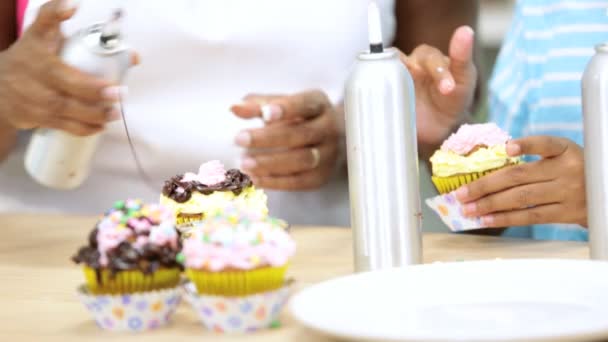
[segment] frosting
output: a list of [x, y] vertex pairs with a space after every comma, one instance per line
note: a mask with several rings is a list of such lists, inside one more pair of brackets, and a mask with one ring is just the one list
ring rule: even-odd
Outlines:
[[207, 186], [212, 186], [224, 182], [226, 179], [226, 171], [220, 161], [215, 160], [203, 164], [200, 166], [198, 174], [191, 173], [189, 172], [185, 174], [181, 180], [183, 182], [193, 182], [195, 181]]
[[[218, 183], [208, 185], [200, 182], [201, 178], [200, 175], [185, 175], [187, 176], [178, 175], [166, 181], [162, 190], [163, 195], [179, 203], [187, 202], [191, 198], [194, 193], [199, 193], [207, 195], [217, 192], [231, 192], [238, 196], [243, 190], [252, 186], [253, 184], [249, 177], [237, 169], [232, 169], [224, 172], [224, 179]], [[201, 179], [204, 181], [213, 181], [220, 178], [214, 173], [211, 175], [206, 175]]]
[[460, 127], [456, 133], [454, 133], [442, 144], [441, 149], [444, 152], [453, 152], [459, 155], [467, 155], [472, 151], [479, 147], [492, 147], [498, 145], [503, 145], [512, 138], [494, 123], [486, 123], [482, 124], [465, 124]]
[[232, 204], [222, 210], [218, 210], [208, 215], [205, 220], [194, 225], [188, 236], [183, 243], [183, 256], [187, 268], [216, 272], [228, 269], [247, 270], [268, 266], [277, 267], [285, 265], [295, 252], [295, 243], [286, 231], [287, 223], [281, 220], [265, 216], [259, 213], [245, 210], [237, 205]]
[[516, 157], [509, 157], [506, 152], [506, 145], [502, 144], [493, 146], [489, 148], [479, 148], [474, 152], [466, 156], [461, 155], [451, 151], [437, 150], [430, 159], [432, 166], [432, 172], [434, 176], [443, 177], [447, 177], [459, 174], [482, 172], [502, 167], [511, 164], [517, 164], [520, 159]]
[[211, 212], [221, 210], [232, 203], [245, 208], [249, 211], [257, 212], [265, 216], [268, 214], [267, 197], [263, 190], [250, 186], [237, 195], [232, 192], [221, 191], [212, 193], [208, 195], [196, 192], [193, 193], [188, 200], [182, 203], [177, 202], [165, 195], [161, 195], [160, 204], [171, 210], [176, 217], [181, 214], [197, 214]]
[[104, 215], [90, 234], [88, 245], [81, 248], [73, 259], [77, 263], [84, 263], [98, 271], [98, 279], [101, 279], [99, 272], [101, 268], [109, 269], [113, 275], [122, 270], [134, 270], [138, 269], [146, 273], [151, 273], [160, 267], [181, 267], [174, 259], [180, 248], [179, 237], [173, 223], [173, 216], [170, 211], [157, 204], [145, 204], [140, 200], [117, 201], [113, 208]]

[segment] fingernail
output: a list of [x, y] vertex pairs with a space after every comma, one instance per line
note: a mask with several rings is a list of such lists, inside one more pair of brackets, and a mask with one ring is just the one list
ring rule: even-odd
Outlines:
[[506, 147], [506, 151], [509, 156], [517, 156], [521, 154], [521, 146], [515, 143], [511, 143], [509, 142]]
[[482, 217], [481, 218], [481, 222], [482, 222], [484, 226], [490, 226], [494, 225], [494, 221], [495, 221], [493, 216], [491, 215], [487, 215]]
[[474, 36], [475, 35], [475, 31], [469, 26], [465, 26], [464, 29], [468, 33], [472, 36]]
[[262, 118], [263, 116], [264, 121], [268, 122], [277, 120], [281, 118], [283, 114], [283, 112], [281, 106], [274, 104], [266, 104], [261, 106]]
[[241, 131], [243, 132], [238, 133], [235, 139], [236, 144], [243, 147], [248, 147], [251, 143], [251, 137], [250, 133], [246, 131]]
[[454, 193], [457, 198], [460, 202], [465, 201], [468, 196], [469, 192], [467, 187], [465, 186], [463, 186], [455, 191]]
[[128, 93], [128, 87], [124, 86], [109, 86], [111, 87], [107, 87], [102, 90], [102, 95], [104, 99], [112, 101], [118, 101]]
[[251, 169], [255, 168], [257, 164], [256, 160], [250, 157], [246, 157], [241, 160], [241, 168], [244, 169]]
[[77, 8], [80, 2], [80, 0], [62, 0], [62, 1], [59, 8], [61, 12], [64, 12], [73, 10]]
[[463, 206], [463, 211], [466, 217], [467, 216], [474, 216], [475, 213], [477, 209], [477, 207], [475, 203], [470, 203]]
[[112, 109], [107, 112], [107, 119], [110, 121], [116, 121], [121, 119], [121, 113], [116, 109]]
[[447, 93], [451, 91], [454, 87], [454, 83], [452, 80], [448, 79], [444, 79], [440, 81], [439, 88], [442, 93]]
[[443, 67], [437, 67], [436, 70], [438, 73], [442, 73], [446, 71], [445, 70]]

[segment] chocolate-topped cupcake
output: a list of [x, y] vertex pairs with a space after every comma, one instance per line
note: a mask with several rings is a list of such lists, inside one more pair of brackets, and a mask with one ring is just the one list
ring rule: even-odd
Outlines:
[[267, 197], [263, 191], [255, 188], [249, 176], [236, 169], [225, 170], [223, 165], [218, 161], [214, 160], [201, 165], [198, 174], [188, 172], [182, 175], [178, 175], [165, 182], [160, 200], [161, 204], [173, 212], [176, 225], [180, 228], [189, 227], [194, 223], [203, 220], [206, 213], [219, 210], [232, 203], [245, 207], [264, 216], [268, 215]]
[[84, 272], [87, 282], [88, 290], [95, 294], [122, 294], [170, 288], [177, 286], [180, 279], [181, 264], [176, 261], [176, 256], [181, 248], [178, 233], [175, 229], [171, 212], [163, 207], [153, 204], [145, 204], [138, 200], [117, 201], [113, 208], [104, 215], [89, 235], [88, 244], [80, 248], [76, 255], [72, 258], [74, 262], [84, 264]]

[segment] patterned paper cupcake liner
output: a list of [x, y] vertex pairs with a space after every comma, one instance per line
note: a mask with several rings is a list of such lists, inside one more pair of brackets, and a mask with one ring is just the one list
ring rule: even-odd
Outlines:
[[479, 229], [484, 227], [480, 218], [476, 217], [471, 218], [464, 215], [462, 207], [452, 192], [447, 194], [439, 195], [432, 198], [426, 199], [426, 203], [440, 218], [449, 229], [453, 232], [458, 232]]
[[121, 295], [95, 295], [90, 293], [85, 285], [78, 287], [78, 294], [81, 301], [92, 315], [96, 323], [101, 329], [116, 332], [140, 332], [155, 329], [167, 325], [180, 302], [183, 291], [180, 287], [162, 290]]
[[290, 283], [286, 283], [283, 287], [277, 290], [258, 294], [240, 297], [228, 297], [204, 295], [199, 295], [193, 283], [186, 283], [184, 287], [185, 298], [191, 305], [198, 315], [201, 322], [208, 329], [218, 333], [248, 333], [263, 329], [274, 327], [279, 324], [279, 317], [281, 312], [287, 301], [290, 294]]

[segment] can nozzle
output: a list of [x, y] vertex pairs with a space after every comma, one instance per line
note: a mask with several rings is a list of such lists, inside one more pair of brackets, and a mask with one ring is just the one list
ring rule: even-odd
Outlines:
[[120, 26], [123, 15], [123, 11], [120, 9], [116, 9], [113, 13], [111, 18], [103, 26], [100, 38], [100, 43], [103, 47], [110, 48], [117, 46], [120, 40], [121, 34]]
[[383, 45], [382, 32], [380, 12], [378, 6], [375, 1], [371, 1], [368, 6], [368, 29], [370, 49], [370, 53], [383, 53]]

